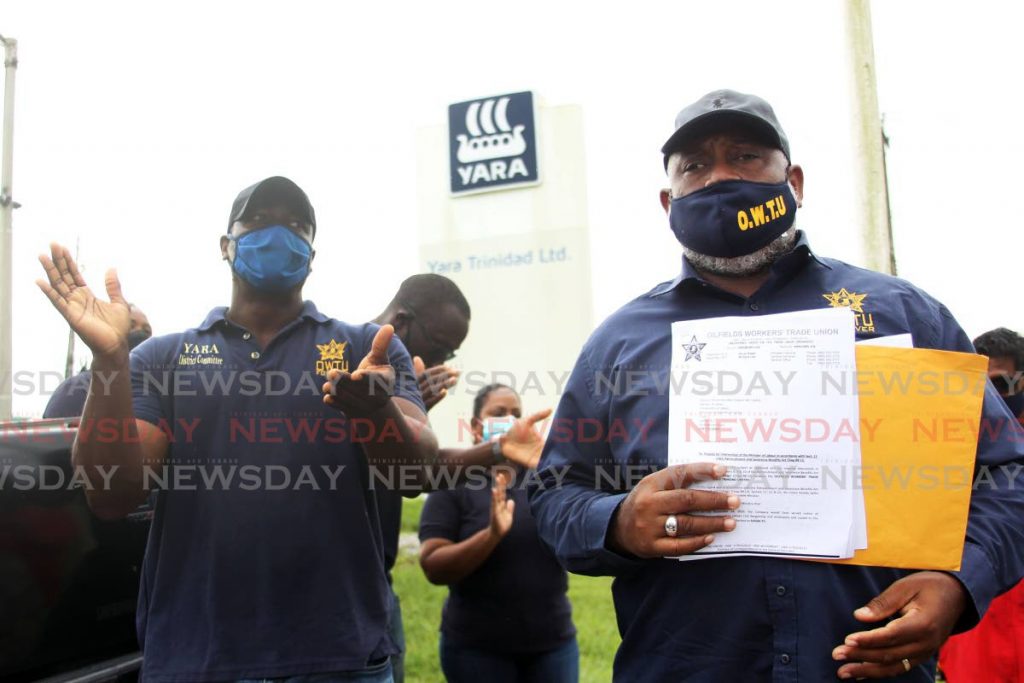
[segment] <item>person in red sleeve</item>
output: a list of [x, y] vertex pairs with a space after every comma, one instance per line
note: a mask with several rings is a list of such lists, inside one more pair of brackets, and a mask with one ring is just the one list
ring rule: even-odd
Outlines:
[[[975, 628], [950, 638], [940, 651], [939, 666], [950, 683], [982, 681], [996, 683], [1024, 681], [1024, 581], [1007, 592], [993, 600], [985, 616]], [[989, 376], [1013, 416], [1024, 425], [1024, 337], [1006, 328], [996, 328], [972, 340], [978, 353], [989, 356]], [[1024, 438], [1024, 431], [1020, 431], [1020, 438]]]

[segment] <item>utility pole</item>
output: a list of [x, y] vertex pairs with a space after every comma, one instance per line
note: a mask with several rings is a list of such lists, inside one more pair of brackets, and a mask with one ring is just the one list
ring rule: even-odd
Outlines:
[[879, 112], [871, 23], [870, 0], [846, 0], [846, 19], [847, 39], [852, 67], [853, 103], [853, 138], [855, 159], [856, 207], [855, 219], [861, 235], [867, 268], [890, 274], [896, 274], [895, 254], [893, 249], [884, 153], [884, 140]]
[[12, 378], [13, 374], [12, 353], [12, 215], [16, 205], [13, 199], [12, 178], [15, 73], [17, 66], [17, 40], [0, 36], [4, 51], [4, 66], [5, 70], [2, 145], [2, 159], [0, 163], [0, 421], [10, 420], [12, 415]]

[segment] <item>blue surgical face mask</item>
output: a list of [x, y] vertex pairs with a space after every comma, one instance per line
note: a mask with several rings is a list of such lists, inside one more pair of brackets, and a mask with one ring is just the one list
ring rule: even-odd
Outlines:
[[243, 234], [239, 237], [227, 236], [236, 243], [235, 254], [231, 264], [234, 272], [256, 289], [269, 292], [279, 292], [288, 290], [302, 283], [309, 274], [312, 251], [311, 245], [285, 226], [275, 225]]
[[777, 184], [738, 180], [721, 182], [672, 200], [669, 217], [671, 227], [678, 240], [691, 251], [710, 256], [732, 258], [750, 254], [762, 248], [780, 236], [794, 224], [797, 202], [787, 181]]
[[485, 418], [483, 421], [482, 440], [486, 443], [504, 434], [510, 430], [515, 421], [515, 417], [511, 415], [506, 416]]

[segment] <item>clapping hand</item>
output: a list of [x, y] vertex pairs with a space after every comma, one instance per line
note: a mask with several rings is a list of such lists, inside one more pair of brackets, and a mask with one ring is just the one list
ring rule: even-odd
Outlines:
[[48, 280], [37, 280], [38, 286], [96, 357], [116, 357], [120, 355], [126, 356], [128, 351], [128, 335], [131, 325], [131, 316], [128, 303], [123, 296], [116, 271], [108, 270], [105, 276], [105, 287], [109, 301], [103, 301], [96, 297], [86, 284], [67, 248], [53, 243], [50, 256], [40, 254], [39, 258]]
[[494, 485], [492, 489], [492, 499], [490, 521], [490, 532], [498, 538], [504, 537], [511, 528], [514, 515], [515, 501], [507, 498], [507, 488], [509, 480], [508, 472], [500, 471], [494, 477]]

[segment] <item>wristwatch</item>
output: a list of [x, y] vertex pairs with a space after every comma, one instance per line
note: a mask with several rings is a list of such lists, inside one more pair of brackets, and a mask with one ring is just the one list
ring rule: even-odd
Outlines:
[[491, 440], [492, 464], [496, 465], [504, 463], [507, 460], [502, 451], [501, 440], [501, 435], [497, 435]]

